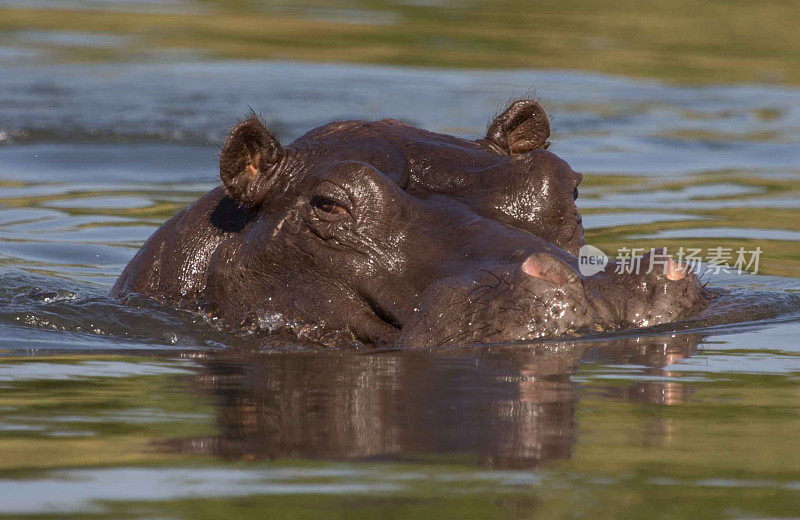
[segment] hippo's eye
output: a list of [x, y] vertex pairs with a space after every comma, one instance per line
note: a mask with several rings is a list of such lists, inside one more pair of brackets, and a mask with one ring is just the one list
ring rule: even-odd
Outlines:
[[579, 195], [578, 189], [576, 186], [573, 191], [573, 200], [576, 201]]
[[332, 216], [344, 215], [348, 212], [345, 207], [333, 200], [325, 197], [316, 196], [311, 199], [310, 203], [313, 208], [319, 212]]

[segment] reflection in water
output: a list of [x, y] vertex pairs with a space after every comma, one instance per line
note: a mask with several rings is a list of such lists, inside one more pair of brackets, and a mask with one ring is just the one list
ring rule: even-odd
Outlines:
[[[257, 352], [229, 349], [210, 354], [193, 383], [216, 397], [218, 436], [170, 442], [183, 451], [206, 453], [236, 459], [309, 458], [336, 459], [417, 459], [435, 456], [505, 468], [529, 468], [549, 459], [570, 458], [577, 435], [578, 383], [570, 379], [580, 360], [650, 366], [651, 374], [664, 376], [661, 368], [692, 353], [701, 337], [685, 335], [672, 337], [634, 338], [594, 342], [564, 342], [528, 347], [365, 354], [352, 352]], [[688, 391], [683, 384], [672, 381], [642, 381], [639, 376], [635, 385], [614, 388], [621, 399], [666, 404], [684, 402]], [[659, 432], [667, 426], [653, 423]]]

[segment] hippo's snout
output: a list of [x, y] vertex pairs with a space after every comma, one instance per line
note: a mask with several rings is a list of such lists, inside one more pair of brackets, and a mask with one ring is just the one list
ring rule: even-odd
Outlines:
[[605, 271], [589, 276], [582, 276], [568, 260], [547, 252], [536, 252], [527, 256], [521, 263], [492, 271], [480, 270], [468, 279], [449, 279], [430, 288], [423, 296], [419, 316], [403, 329], [402, 346], [418, 346], [440, 344], [459, 344], [516, 341], [604, 332], [630, 327], [647, 327], [679, 319], [700, 309], [704, 301], [700, 281], [685, 265], [664, 255], [658, 267], [650, 269], [651, 255], [638, 258], [637, 265], [646, 266], [641, 272], [626, 272], [615, 262], [609, 263]]
[[612, 308], [617, 309], [623, 321], [622, 327], [647, 327], [676, 320], [698, 311], [706, 304], [700, 279], [686, 265], [671, 258], [664, 249], [655, 249], [642, 256], [632, 260], [629, 265], [623, 265], [618, 262], [610, 262], [602, 272], [587, 279]]

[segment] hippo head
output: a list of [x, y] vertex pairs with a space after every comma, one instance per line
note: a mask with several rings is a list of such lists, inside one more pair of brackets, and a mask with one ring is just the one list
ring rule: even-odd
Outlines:
[[581, 176], [548, 150], [549, 122], [539, 103], [519, 100], [491, 122], [486, 137], [475, 141], [428, 132], [395, 120], [337, 122], [315, 129], [284, 148], [256, 117], [235, 126], [220, 156], [221, 177], [227, 193], [247, 216], [236, 233], [220, 243], [211, 257], [204, 300], [228, 324], [274, 329], [290, 325], [324, 342], [328, 334], [344, 332], [367, 344], [414, 346], [524, 340], [653, 325], [678, 318], [698, 310], [704, 298], [697, 278], [670, 260], [664, 272], [615, 274], [613, 261], [605, 271], [589, 277], [580, 276], [575, 255], [584, 242], [581, 221], [575, 203]]

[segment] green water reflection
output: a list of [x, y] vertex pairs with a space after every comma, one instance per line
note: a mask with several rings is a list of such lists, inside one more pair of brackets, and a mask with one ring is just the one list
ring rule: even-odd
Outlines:
[[759, 374], [744, 372], [748, 358], [765, 354], [760, 348], [750, 349], [689, 335], [549, 345], [528, 349], [363, 354], [344, 352], [322, 354], [221, 352], [152, 358], [116, 356], [93, 357], [7, 358], [0, 361], [0, 490], [6, 498], [0, 505], [4, 518], [207, 518], [280, 516], [294, 518], [350, 517], [359, 518], [458, 516], [466, 518], [715, 518], [788, 517], [796, 514], [800, 491], [800, 414], [799, 357], [793, 370], [776, 358], [797, 355], [777, 345]]
[[448, 67], [577, 69], [691, 82], [714, 83], [725, 81], [773, 82], [795, 84], [800, 82], [798, 25], [800, 12], [792, 2], [773, 0], [758, 2], [758, 9], [746, 1], [705, 2], [697, 0], [631, 0], [471, 2], [394, 2], [350, 0], [336, 3], [320, 0], [297, 3], [248, 0], [208, 0], [200, 2], [172, 2], [164, 5], [114, 1], [109, 3], [47, 2], [27, 8], [12, 3], [0, 8], [0, 29], [8, 34], [0, 41], [15, 49], [22, 46], [41, 50], [43, 59], [73, 61], [134, 59], [245, 58], [359, 62]]

